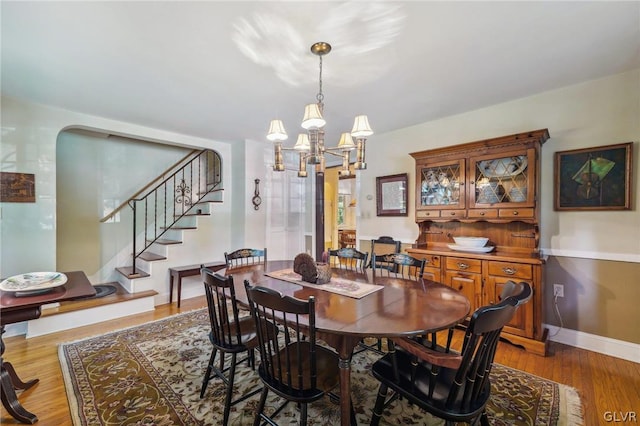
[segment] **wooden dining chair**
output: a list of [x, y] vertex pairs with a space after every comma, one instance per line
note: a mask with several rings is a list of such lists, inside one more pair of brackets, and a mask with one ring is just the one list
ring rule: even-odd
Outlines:
[[423, 276], [425, 263], [425, 259], [417, 259], [405, 253], [398, 253], [378, 255], [372, 253], [372, 263], [375, 276], [391, 277], [414, 280], [420, 280]]
[[[236, 299], [234, 285], [232, 276], [223, 276], [203, 267], [201, 273], [204, 284], [211, 329], [209, 338], [213, 346], [211, 354], [202, 383], [200, 398], [203, 398], [209, 381], [214, 378], [220, 378], [226, 386], [226, 394], [224, 410], [223, 424], [227, 425], [231, 406], [236, 404], [260, 392], [261, 388], [253, 390], [232, 401], [235, 373], [237, 364], [246, 361], [255, 369], [254, 350], [258, 344], [255, 322], [251, 316], [240, 317]], [[231, 365], [224, 369], [224, 357], [227, 353], [231, 355]], [[215, 366], [215, 359], [218, 352], [220, 353], [220, 367]], [[237, 360], [237, 354], [247, 352], [247, 357], [241, 360]]]
[[[253, 287], [245, 280], [245, 284], [251, 312], [255, 322], [258, 335], [260, 362], [258, 373], [264, 385], [253, 426], [265, 421], [274, 426], [273, 420], [289, 402], [297, 403], [300, 410], [299, 425], [307, 425], [307, 405], [327, 395], [335, 399], [339, 398], [330, 391], [339, 385], [339, 357], [335, 352], [317, 344], [315, 322], [315, 298], [311, 295], [308, 300], [301, 300], [282, 295], [274, 290], [257, 286]], [[264, 409], [269, 390], [285, 400], [269, 417], [265, 414]], [[287, 332], [282, 332], [277, 340], [270, 339], [270, 331], [277, 326], [271, 321], [274, 317]], [[355, 415], [352, 405], [351, 422], [355, 424]], [[303, 322], [309, 325], [303, 328]], [[350, 397], [344, 394], [340, 397]]]
[[[381, 382], [371, 421], [372, 426], [378, 426], [385, 408], [399, 398], [403, 398], [437, 417], [444, 419], [446, 425], [453, 425], [457, 422], [467, 422], [473, 424], [489, 425], [485, 409], [491, 392], [490, 374], [500, 334], [504, 326], [511, 321], [518, 307], [525, 303], [531, 298], [532, 292], [529, 283], [523, 283], [518, 294], [508, 297], [497, 304], [484, 306], [476, 310], [472, 316], [464, 337], [461, 353], [444, 353], [430, 349], [409, 338], [393, 338], [389, 353], [374, 363], [371, 370], [374, 377]], [[390, 387], [394, 391], [392, 396], [387, 400], [387, 392]]]
[[389, 236], [381, 236], [376, 239], [371, 239], [371, 259], [369, 265], [370, 268], [372, 268], [373, 256], [374, 254], [379, 255], [396, 253], [400, 253], [401, 249], [401, 243], [399, 240], [395, 240]]
[[329, 250], [329, 262], [333, 268], [352, 270], [358, 272], [364, 272], [367, 265], [368, 252], [362, 252], [354, 248], [341, 248], [343, 249]]
[[230, 253], [226, 252], [224, 254], [227, 265], [227, 268], [234, 268], [246, 266], [261, 265], [265, 265], [267, 261], [267, 248], [261, 249], [243, 248], [234, 251]]

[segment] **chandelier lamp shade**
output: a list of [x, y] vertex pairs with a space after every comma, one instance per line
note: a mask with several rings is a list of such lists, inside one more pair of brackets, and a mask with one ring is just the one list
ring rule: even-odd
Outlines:
[[373, 134], [366, 115], [357, 115], [351, 132], [342, 133], [338, 145], [334, 147], [325, 147], [323, 129], [326, 123], [323, 117], [322, 69], [322, 58], [331, 51], [331, 44], [324, 42], [318, 42], [311, 45], [311, 52], [319, 57], [319, 91], [316, 97], [317, 102], [306, 105], [301, 127], [307, 131], [299, 134], [295, 144], [292, 148], [284, 148], [283, 144], [288, 138], [283, 122], [277, 118], [271, 121], [267, 136], [267, 140], [274, 142], [274, 171], [284, 171], [283, 150], [290, 150], [299, 152], [299, 160], [298, 177], [307, 177], [307, 164], [315, 165], [317, 172], [324, 173], [325, 167], [325, 155], [329, 154], [342, 158], [342, 167], [339, 172], [340, 176], [351, 176], [349, 165], [351, 151], [356, 149], [356, 161], [353, 169], [360, 170], [366, 169], [367, 165], [365, 161], [366, 138]]

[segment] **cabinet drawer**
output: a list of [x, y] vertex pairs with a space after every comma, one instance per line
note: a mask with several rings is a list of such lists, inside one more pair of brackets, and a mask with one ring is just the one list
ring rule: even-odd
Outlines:
[[496, 209], [472, 209], [468, 210], [468, 216], [472, 218], [497, 218], [498, 216], [498, 210]]
[[412, 253], [408, 253], [412, 256], [418, 259], [425, 259], [425, 271], [427, 267], [428, 268], [438, 268], [439, 270], [441, 263], [441, 257], [438, 255], [422, 254]]
[[489, 275], [498, 276], [510, 277], [524, 279], [532, 279], [532, 265], [527, 264], [523, 264], [508, 262], [489, 262]]
[[534, 217], [534, 208], [521, 208], [517, 209], [499, 209], [499, 218], [511, 218], [518, 217], [529, 218]]
[[437, 282], [441, 282], [441, 272], [439, 268], [429, 268], [425, 267], [423, 275], [423, 278], [427, 280], [431, 280]]
[[446, 257], [446, 269], [456, 271], [476, 273], [481, 273], [481, 260], [477, 259], [473, 259], [450, 257]]
[[419, 257], [420, 259], [424, 258], [425, 260], [425, 268], [432, 267], [436, 268], [440, 268], [441, 263], [440, 256], [436, 255], [424, 255]]
[[436, 218], [440, 217], [440, 212], [439, 210], [427, 211], [422, 211], [418, 210], [417, 212], [416, 210], [416, 218], [420, 219], [421, 218]]
[[441, 212], [441, 217], [444, 218], [464, 218], [466, 215], [466, 210], [444, 210], [442, 211]]

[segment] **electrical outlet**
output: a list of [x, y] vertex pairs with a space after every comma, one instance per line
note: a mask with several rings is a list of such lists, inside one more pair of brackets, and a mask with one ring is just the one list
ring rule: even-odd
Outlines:
[[554, 284], [553, 291], [554, 289], [554, 297], [564, 297], [564, 285], [562, 284]]

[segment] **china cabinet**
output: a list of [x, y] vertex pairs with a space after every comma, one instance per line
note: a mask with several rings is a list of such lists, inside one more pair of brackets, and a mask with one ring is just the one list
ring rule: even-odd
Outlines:
[[[419, 231], [415, 244], [407, 252], [414, 256], [426, 259], [425, 278], [443, 282], [465, 294], [471, 302], [471, 312], [480, 306], [497, 302], [503, 285], [509, 280], [526, 281], [532, 286], [534, 292], [532, 300], [521, 308], [503, 332], [503, 337], [537, 354], [547, 355], [547, 330], [542, 328], [542, 307], [543, 295], [542, 270], [544, 262], [539, 253], [540, 189], [540, 154], [542, 145], [550, 137], [547, 129], [533, 131], [441, 148], [412, 153], [416, 166], [416, 195], [415, 218]], [[459, 247], [452, 239], [459, 236], [489, 237], [489, 241], [482, 247]]]

